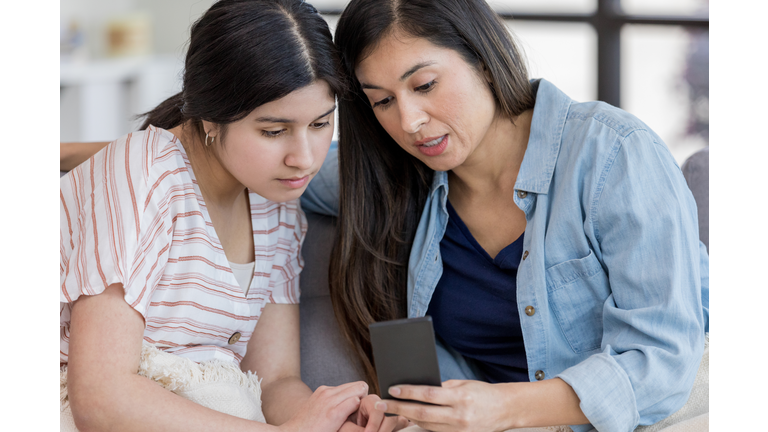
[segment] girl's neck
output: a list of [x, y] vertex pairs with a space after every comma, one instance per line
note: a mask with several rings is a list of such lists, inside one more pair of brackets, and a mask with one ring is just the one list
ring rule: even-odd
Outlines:
[[207, 206], [213, 206], [227, 208], [231, 207], [234, 203], [242, 198], [246, 190], [245, 186], [232, 176], [222, 163], [217, 153], [222, 151], [218, 142], [210, 147], [205, 146], [205, 135], [199, 136], [197, 129], [188, 125], [181, 125], [169, 130], [180, 139], [192, 167], [197, 182]]
[[532, 110], [527, 110], [514, 119], [503, 118], [499, 117], [492, 123], [482, 141], [464, 163], [449, 172], [450, 195], [455, 196], [456, 194], [483, 195], [497, 193], [513, 189], [528, 143], [532, 114]]

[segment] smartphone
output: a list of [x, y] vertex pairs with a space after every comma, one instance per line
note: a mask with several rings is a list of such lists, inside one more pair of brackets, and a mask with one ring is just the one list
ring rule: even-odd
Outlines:
[[382, 399], [396, 399], [389, 395], [388, 388], [400, 384], [441, 386], [441, 379], [436, 350], [434, 331], [431, 316], [427, 316], [420, 318], [402, 319], [369, 324], [370, 335], [375, 366]]

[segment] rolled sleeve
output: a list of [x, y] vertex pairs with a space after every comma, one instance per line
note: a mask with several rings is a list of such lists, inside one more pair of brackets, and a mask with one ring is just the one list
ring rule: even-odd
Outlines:
[[[592, 424], [571, 426], [574, 432], [585, 432], [595, 428], [599, 431], [614, 431], [631, 430], [635, 427], [627, 429], [627, 425], [637, 425], [640, 420], [632, 384], [627, 374], [614, 358], [615, 353], [610, 352], [609, 348], [601, 353], [590, 357], [583, 362], [562, 372], [558, 377], [562, 379], [572, 387], [580, 399], [580, 407]], [[595, 380], [594, 376], [600, 376], [601, 380]], [[611, 402], [606, 405], [605, 401]]]
[[690, 393], [704, 348], [705, 318], [702, 309], [702, 270], [695, 203], [680, 170], [666, 147], [650, 132], [638, 129], [618, 142], [603, 174], [604, 183], [598, 187], [591, 216], [600, 256], [609, 278], [611, 294], [603, 305], [603, 336], [600, 352], [558, 375], [572, 386], [581, 399], [581, 409], [598, 431], [630, 431], [639, 425], [649, 425], [667, 417], [684, 405]]

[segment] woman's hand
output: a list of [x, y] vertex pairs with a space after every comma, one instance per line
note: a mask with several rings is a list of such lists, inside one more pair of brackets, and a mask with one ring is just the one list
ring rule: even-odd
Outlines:
[[401, 416], [385, 417], [385, 412], [374, 408], [376, 403], [381, 400], [379, 396], [371, 394], [362, 399], [358, 412], [352, 415], [357, 426], [365, 427], [364, 432], [390, 432], [400, 430], [408, 425], [408, 420]]
[[403, 385], [390, 387], [389, 394], [399, 399], [408, 399], [429, 403], [435, 406], [418, 404], [404, 401], [380, 401], [376, 403], [376, 411], [380, 410], [406, 417], [419, 426], [430, 431], [492, 431], [505, 430], [511, 427], [508, 420], [509, 414], [506, 402], [509, 398], [509, 384], [491, 384], [478, 381], [460, 380], [450, 380], [443, 383], [442, 387]]
[[287, 422], [279, 426], [280, 430], [284, 432], [335, 432], [339, 430], [344, 422], [359, 408], [361, 399], [367, 394], [368, 386], [363, 382], [354, 382], [335, 387], [321, 386], [314, 392], [299, 411]]
[[581, 410], [579, 398], [571, 387], [560, 378], [534, 382], [509, 383], [491, 384], [479, 381], [459, 380], [450, 380], [442, 383], [442, 387], [401, 385], [390, 387], [389, 394], [399, 399], [409, 399], [428, 403], [433, 405], [423, 405], [410, 402], [386, 400], [377, 402], [375, 409], [404, 416], [422, 428], [437, 432], [450, 431], [496, 431], [526, 427], [585, 424], [590, 422]]

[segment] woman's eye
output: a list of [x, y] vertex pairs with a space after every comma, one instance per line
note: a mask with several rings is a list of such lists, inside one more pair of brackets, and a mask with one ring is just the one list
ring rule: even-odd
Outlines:
[[269, 138], [274, 138], [279, 136], [283, 134], [286, 130], [287, 129], [280, 129], [282, 130], [274, 131], [264, 130], [262, 131], [262, 135]]
[[328, 122], [315, 122], [317, 123], [312, 123], [310, 126], [315, 129], [321, 129], [326, 127], [330, 125], [330, 123]]
[[373, 108], [381, 107], [382, 108], [386, 108], [389, 103], [392, 99], [392, 97], [388, 97], [386, 98], [381, 100], [373, 104]]
[[415, 91], [423, 92], [425, 93], [431, 91], [434, 87], [436, 83], [436, 81], [434, 80], [422, 85], [415, 88]]

